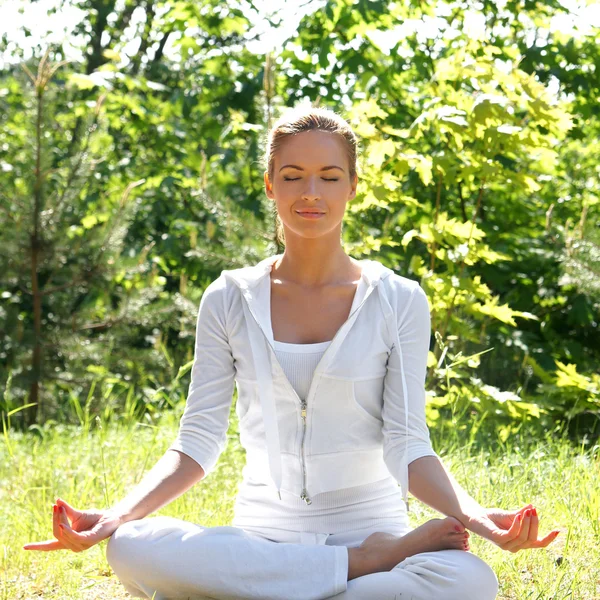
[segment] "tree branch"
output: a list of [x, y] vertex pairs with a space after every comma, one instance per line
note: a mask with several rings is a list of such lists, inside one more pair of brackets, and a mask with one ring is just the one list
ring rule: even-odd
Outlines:
[[138, 52], [133, 60], [133, 64], [131, 72], [134, 76], [138, 74], [143, 56], [146, 54], [149, 44], [149, 40], [152, 30], [155, 14], [155, 8], [153, 0], [147, 0], [145, 8], [146, 8], [146, 20], [143, 31], [140, 46]]
[[463, 221], [465, 222], [468, 220], [467, 217], [466, 212], [465, 201], [463, 193], [463, 182], [459, 180], [458, 185], [460, 202]]
[[167, 31], [166, 31], [160, 41], [159, 45], [153, 58], [150, 65], [149, 70], [153, 70], [158, 64], [162, 58], [165, 46], [169, 37], [173, 31], [172, 27]]

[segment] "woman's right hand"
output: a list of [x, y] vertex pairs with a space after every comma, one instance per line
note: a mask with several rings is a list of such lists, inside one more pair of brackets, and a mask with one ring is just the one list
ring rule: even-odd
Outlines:
[[53, 507], [53, 535], [57, 539], [25, 544], [23, 548], [27, 550], [50, 551], [64, 549], [76, 552], [84, 551], [103, 540], [110, 537], [115, 530], [122, 524], [121, 517], [109, 510], [100, 510], [92, 509], [81, 511], [74, 508], [61, 499], [57, 499], [56, 503]]

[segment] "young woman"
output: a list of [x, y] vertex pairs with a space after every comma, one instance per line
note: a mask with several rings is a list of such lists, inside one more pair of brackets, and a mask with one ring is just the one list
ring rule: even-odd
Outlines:
[[[198, 314], [194, 365], [187, 402], [176, 440], [132, 493], [110, 510], [76, 510], [59, 498], [53, 509], [54, 540], [26, 545], [26, 549], [82, 551], [110, 536], [106, 558], [127, 590], [137, 598], [250, 598], [264, 600], [354, 599], [491, 600], [497, 596], [498, 581], [490, 566], [469, 552], [469, 530], [512, 552], [548, 546], [558, 531], [538, 539], [538, 517], [532, 504], [513, 511], [483, 508], [454, 480], [432, 448], [425, 418], [425, 377], [430, 338], [430, 314], [426, 296], [419, 285], [372, 260], [355, 260], [345, 253], [339, 240], [347, 202], [355, 196], [357, 184], [357, 141], [347, 122], [331, 110], [311, 108], [285, 114], [269, 132], [265, 194], [274, 201], [285, 237], [285, 251], [253, 266], [224, 272], [204, 292]], [[144, 518], [174, 500], [214, 469], [225, 444], [234, 383], [238, 391], [237, 409], [241, 441], [248, 456], [231, 526], [209, 528], [170, 517]], [[407, 491], [445, 516], [411, 530], [407, 517]]]

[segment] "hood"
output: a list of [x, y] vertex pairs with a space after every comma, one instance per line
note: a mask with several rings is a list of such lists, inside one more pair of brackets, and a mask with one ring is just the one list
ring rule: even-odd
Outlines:
[[[242, 305], [244, 310], [255, 368], [265, 433], [270, 473], [281, 500], [282, 468], [281, 464], [279, 432], [273, 386], [271, 366], [271, 356], [275, 355], [270, 312], [270, 274], [273, 264], [284, 255], [278, 254], [267, 258], [252, 266], [222, 271], [222, 275], [238, 287], [243, 297]], [[374, 260], [364, 259], [359, 261], [362, 267], [361, 280], [357, 292], [356, 307], [351, 313], [345, 323], [339, 329], [314, 373], [313, 378], [326, 368], [335, 355], [356, 319], [366, 300], [375, 289], [379, 288], [379, 297], [385, 318], [389, 319], [394, 313], [385, 291], [385, 286], [379, 286], [381, 282], [395, 272], [391, 269]], [[406, 465], [406, 474], [401, 484], [405, 497], [408, 489], [408, 473]], [[397, 327], [393, 327], [396, 336], [394, 346], [399, 353], [402, 364]], [[403, 397], [406, 398], [406, 387], [402, 368], [403, 388]], [[404, 410], [408, 420], [408, 411]]]
[[[263, 277], [270, 273], [272, 266], [278, 259], [283, 257], [282, 253], [264, 259], [255, 265], [236, 269], [223, 271], [224, 276], [237, 284], [241, 288], [249, 289], [257, 285]], [[362, 265], [362, 278], [370, 284], [393, 274], [392, 270], [376, 261], [365, 259], [357, 261]]]
[[[271, 324], [270, 305], [271, 290], [269, 277], [273, 264], [284, 255], [279, 254], [267, 258], [252, 266], [231, 270], [223, 270], [222, 273], [224, 277], [234, 283], [241, 291], [248, 305], [249, 310], [270, 345], [274, 347], [274, 342]], [[357, 311], [378, 283], [393, 274], [393, 271], [376, 261], [366, 259], [358, 261], [362, 267], [361, 281], [357, 292], [358, 296]]]

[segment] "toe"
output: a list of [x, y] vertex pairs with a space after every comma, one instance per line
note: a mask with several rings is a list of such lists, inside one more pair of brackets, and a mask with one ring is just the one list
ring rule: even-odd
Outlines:
[[445, 520], [450, 531], [461, 534], [465, 532], [465, 528], [459, 520], [453, 517], [447, 517]]

